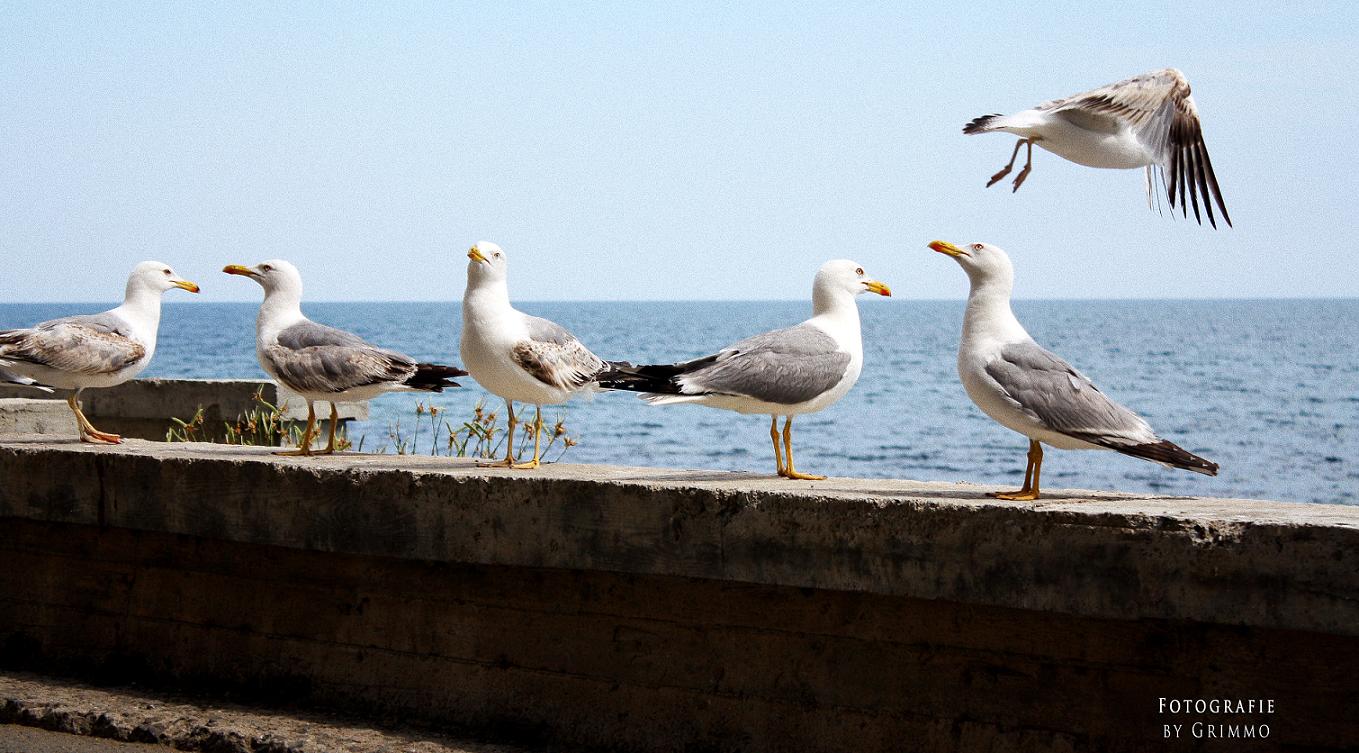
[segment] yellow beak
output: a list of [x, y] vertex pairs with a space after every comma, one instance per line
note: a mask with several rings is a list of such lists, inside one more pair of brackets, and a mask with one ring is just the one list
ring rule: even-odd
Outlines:
[[174, 280], [173, 284], [178, 287], [192, 293], [199, 293], [200, 289], [199, 286], [192, 282], [180, 279], [181, 280]]
[[468, 258], [476, 262], [487, 263], [487, 260], [475, 246], [468, 250]]
[[233, 265], [235, 264], [224, 267], [222, 271], [228, 274], [245, 276], [252, 277], [256, 274], [250, 269], [241, 265]]
[[864, 284], [868, 291], [883, 296], [890, 297], [892, 294], [890, 288], [884, 283], [874, 280], [864, 281]]
[[961, 256], [971, 256], [967, 252], [950, 243], [939, 240], [935, 240], [928, 244], [929, 248], [937, 252], [945, 254], [955, 258]]

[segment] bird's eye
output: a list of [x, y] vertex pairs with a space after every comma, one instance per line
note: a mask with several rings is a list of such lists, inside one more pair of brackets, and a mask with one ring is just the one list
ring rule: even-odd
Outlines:
[[493, 254], [494, 259], [495, 258], [501, 258], [502, 256], [501, 252], [497, 252]]
[[981, 251], [983, 248], [983, 244], [979, 243], [976, 243], [972, 245], [972, 249], [976, 251]]
[[856, 268], [856, 275], [860, 276], [861, 277], [865, 274], [863, 268], [859, 267], [861, 268]]
[[259, 267], [262, 272], [267, 272], [272, 271], [271, 265], [264, 264]]
[[172, 271], [168, 268], [163, 270], [163, 274], [167, 276], [171, 276], [172, 275]]

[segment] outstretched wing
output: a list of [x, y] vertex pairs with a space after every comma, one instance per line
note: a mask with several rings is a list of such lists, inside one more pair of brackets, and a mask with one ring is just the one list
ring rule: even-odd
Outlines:
[[1216, 202], [1226, 224], [1232, 225], [1202, 135], [1202, 128], [1189, 83], [1179, 70], [1169, 68], [1137, 76], [1083, 93], [1044, 103], [1036, 108], [1067, 119], [1083, 128], [1113, 132], [1126, 125], [1157, 160], [1172, 208], [1178, 203], [1185, 217], [1191, 202], [1197, 219], [1200, 223], [1199, 196], [1211, 225], [1217, 227], [1209, 196]]

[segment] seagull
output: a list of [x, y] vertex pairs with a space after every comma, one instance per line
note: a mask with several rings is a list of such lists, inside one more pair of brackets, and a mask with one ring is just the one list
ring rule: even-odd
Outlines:
[[97, 430], [82, 411], [79, 398], [83, 389], [115, 386], [133, 378], [147, 367], [154, 353], [160, 317], [162, 293], [174, 287], [198, 293], [198, 285], [180, 278], [166, 263], [146, 260], [137, 265], [129, 276], [122, 305], [100, 314], [72, 316], [47, 321], [26, 329], [0, 330], [0, 380], [34, 387], [50, 392], [52, 388], [73, 390], [67, 401], [76, 418], [81, 442], [117, 444], [122, 441], [119, 435]]
[[988, 181], [988, 188], [1011, 172], [1020, 147], [1027, 147], [1026, 164], [1013, 181], [1013, 191], [1017, 191], [1031, 171], [1034, 144], [1068, 160], [1089, 167], [1119, 169], [1145, 168], [1148, 203], [1155, 196], [1154, 171], [1158, 169], [1172, 209], [1178, 204], [1187, 218], [1186, 194], [1193, 207], [1196, 220], [1201, 224], [1199, 196], [1212, 227], [1217, 225], [1209, 199], [1210, 191], [1228, 227], [1231, 223], [1203, 139], [1201, 125], [1188, 80], [1178, 69], [1170, 68], [1137, 76], [1080, 94], [1050, 101], [1012, 115], [995, 114], [976, 118], [963, 127], [965, 135], [1002, 131], [1020, 136], [1008, 164]]
[[929, 243], [931, 250], [953, 257], [969, 276], [971, 288], [967, 304], [957, 362], [958, 373], [968, 395], [983, 412], [1002, 425], [1030, 438], [1024, 484], [1020, 490], [989, 495], [1003, 500], [1030, 501], [1038, 499], [1044, 443], [1060, 449], [1104, 449], [1215, 477], [1220, 466], [1157, 436], [1147, 421], [1103, 394], [1086, 376], [1035, 342], [1013, 314], [1010, 304], [1014, 267], [1002, 249], [982, 242], [962, 248], [940, 240]]
[[[598, 380], [601, 387], [641, 392], [650, 404], [692, 403], [749, 414], [770, 414], [770, 431], [778, 475], [789, 479], [822, 480], [824, 476], [803, 473], [795, 469], [791, 441], [791, 424], [794, 416], [823, 410], [846, 395], [861, 374], [863, 359], [859, 314], [853, 298], [867, 291], [890, 297], [889, 286], [865, 276], [864, 268], [851, 260], [831, 260], [818, 270], [813, 283], [813, 317], [798, 325], [756, 335], [723, 348], [715, 354], [685, 362], [666, 365], [613, 364]], [[785, 416], [781, 448], [778, 417]]]
[[[278, 455], [334, 454], [339, 401], [366, 401], [385, 393], [407, 391], [442, 392], [444, 388], [460, 386], [450, 378], [468, 374], [464, 370], [451, 366], [423, 363], [401, 353], [372, 345], [352, 333], [311, 321], [301, 312], [302, 278], [295, 265], [283, 260], [269, 260], [253, 266], [227, 265], [222, 272], [252, 278], [264, 288], [264, 299], [257, 317], [256, 350], [261, 366], [273, 379], [305, 398], [308, 410], [307, 422], [297, 450], [276, 452]], [[316, 420], [314, 403], [319, 400], [329, 401], [331, 408], [328, 445], [315, 453], [311, 449]]]
[[[508, 411], [508, 428], [505, 459], [492, 464], [521, 469], [537, 468], [540, 464], [540, 443], [543, 424], [541, 406], [565, 403], [575, 393], [595, 389], [594, 378], [607, 365], [566, 329], [546, 319], [525, 314], [512, 307], [508, 294], [506, 254], [498, 245], [482, 240], [468, 250], [467, 286], [462, 305], [461, 357], [471, 375], [483, 388], [505, 400]], [[529, 462], [515, 463], [513, 440], [518, 421], [513, 410], [515, 400], [535, 404], [536, 414], [533, 425], [534, 455]]]

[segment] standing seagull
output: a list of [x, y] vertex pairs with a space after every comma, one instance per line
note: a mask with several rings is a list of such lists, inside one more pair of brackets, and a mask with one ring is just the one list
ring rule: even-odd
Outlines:
[[1033, 501], [1039, 497], [1039, 479], [1043, 457], [1042, 442], [1061, 449], [1107, 449], [1172, 467], [1215, 476], [1219, 466], [1157, 436], [1145, 420], [1104, 395], [1089, 379], [1054, 354], [1038, 345], [1013, 315], [1010, 303], [1014, 268], [1003, 249], [977, 242], [963, 249], [943, 241], [933, 241], [929, 248], [954, 258], [969, 276], [971, 285], [957, 360], [958, 374], [970, 398], [983, 412], [1004, 426], [1030, 438], [1024, 485], [1019, 491], [990, 494], [1004, 500]]
[[123, 305], [99, 314], [65, 317], [41, 323], [31, 328], [0, 331], [0, 380], [43, 388], [47, 387], [74, 390], [67, 400], [76, 418], [81, 442], [117, 444], [122, 441], [120, 435], [98, 431], [82, 412], [79, 397], [84, 389], [114, 386], [130, 380], [146, 368], [154, 354], [160, 317], [162, 292], [177, 287], [197, 294], [198, 286], [177, 276], [169, 266], [157, 261], [144, 261], [136, 266], [128, 278]]
[[[566, 329], [548, 320], [518, 312], [510, 303], [507, 282], [507, 259], [504, 251], [494, 243], [482, 241], [472, 246], [468, 253], [467, 284], [462, 307], [461, 356], [472, 377], [485, 389], [506, 400], [508, 412], [505, 459], [494, 464], [521, 469], [537, 468], [540, 464], [540, 444], [542, 429], [541, 406], [565, 403], [574, 393], [594, 387], [594, 377], [607, 366]], [[513, 405], [515, 400], [535, 404], [536, 410], [534, 425], [534, 455], [531, 461], [516, 464], [513, 449], [513, 440], [518, 422]]]
[[384, 393], [398, 391], [442, 392], [443, 388], [460, 386], [449, 379], [468, 373], [453, 366], [419, 363], [404, 354], [371, 345], [352, 333], [313, 322], [301, 313], [302, 279], [296, 267], [285, 260], [270, 260], [251, 267], [228, 265], [223, 272], [252, 278], [264, 288], [265, 296], [257, 318], [256, 349], [260, 365], [274, 379], [305, 398], [309, 416], [297, 450], [275, 453], [282, 455], [310, 455], [316, 420], [314, 402], [322, 399], [332, 405], [327, 447], [315, 454], [334, 453], [339, 401], [366, 401]]
[[1008, 164], [988, 181], [988, 188], [1011, 172], [1020, 146], [1027, 147], [1026, 164], [1012, 183], [1016, 192], [1030, 172], [1034, 143], [1072, 162], [1095, 168], [1128, 169], [1145, 167], [1148, 204], [1155, 194], [1153, 169], [1158, 169], [1172, 209], [1179, 203], [1183, 215], [1187, 217], [1186, 193], [1192, 203], [1196, 219], [1200, 224], [1199, 195], [1212, 227], [1217, 226], [1209, 199], [1210, 191], [1227, 225], [1231, 224], [1202, 136], [1202, 128], [1187, 78], [1172, 67], [1050, 102], [1010, 115], [990, 115], [977, 118], [962, 128], [965, 135], [1002, 131], [1020, 136]]
[[[831, 260], [818, 269], [813, 286], [813, 317], [794, 327], [767, 332], [742, 340], [706, 357], [670, 365], [644, 365], [616, 364], [598, 379], [602, 387], [643, 392], [643, 398], [653, 404], [693, 403], [749, 414], [771, 415], [771, 433], [778, 475], [792, 479], [822, 480], [826, 477], [802, 473], [795, 469], [791, 444], [791, 423], [794, 416], [823, 410], [845, 396], [860, 375], [863, 359], [859, 314], [854, 298], [867, 291], [890, 297], [892, 291], [881, 282], [865, 277], [864, 269], [851, 260]], [[785, 416], [782, 449], [777, 425], [778, 416]]]

